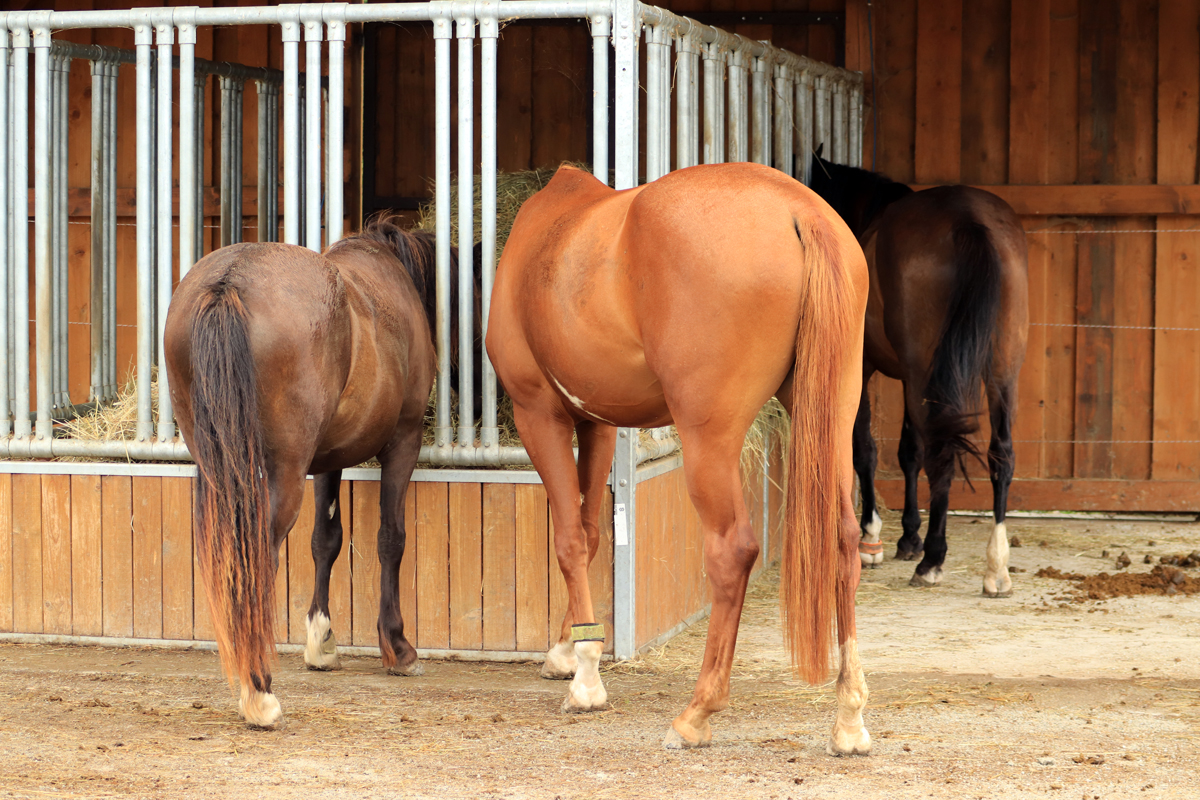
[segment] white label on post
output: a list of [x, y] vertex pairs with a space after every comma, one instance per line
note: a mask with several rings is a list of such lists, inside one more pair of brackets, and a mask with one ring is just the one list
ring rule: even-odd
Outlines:
[[628, 546], [628, 530], [625, 504], [616, 504], [614, 518], [614, 534], [616, 546]]

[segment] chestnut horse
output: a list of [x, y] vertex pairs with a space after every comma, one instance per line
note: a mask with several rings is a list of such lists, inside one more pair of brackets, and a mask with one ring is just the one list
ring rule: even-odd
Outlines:
[[[743, 501], [739, 456], [748, 429], [762, 405], [774, 395], [790, 410], [793, 425], [782, 577], [785, 634], [796, 669], [810, 682], [825, 680], [829, 666], [834, 608], [841, 651], [837, 716], [829, 749], [835, 753], [866, 753], [871, 743], [860, 715], [867, 695], [855, 639], [854, 594], [859, 580], [858, 528], [852, 503], [852, 428], [860, 390], [862, 323], [867, 291], [867, 267], [854, 236], [831, 209], [801, 184], [775, 170], [752, 163], [685, 168], [640, 187], [616, 192], [587, 173], [565, 165], [519, 212], [497, 270], [486, 347], [514, 406], [516, 427], [548, 491], [557, 556], [569, 596], [559, 642], [547, 654], [544, 677], [573, 677], [563, 710], [588, 711], [603, 707], [608, 697], [597, 669], [605, 633], [595, 620], [586, 571], [598, 545], [601, 501], [619, 426], [676, 426], [681, 437], [688, 489], [705, 531], [704, 555], [713, 601], [706, 651], [693, 699], [667, 732], [666, 747], [701, 746], [711, 741], [710, 716], [728, 705], [730, 673], [747, 580], [760, 550]], [[578, 436], [578, 465], [572, 453], [572, 432]]]
[[298, 246], [270, 243], [232, 245], [204, 257], [180, 283], [167, 315], [164, 346], [170, 390], [180, 428], [198, 467], [195, 502], [197, 552], [225, 673], [240, 683], [240, 709], [248, 724], [270, 728], [278, 722], [282, 712], [270, 686], [274, 650], [274, 581], [280, 544], [297, 521], [307, 473], [315, 476], [315, 523], [311, 540], [317, 578], [307, 624], [306, 664], [317, 670], [339, 666], [329, 615], [329, 575], [344, 541], [338, 500], [341, 470], [377, 456], [381, 465], [379, 556], [381, 569], [378, 632], [384, 667], [394, 674], [420, 674], [416, 651], [406, 638], [398, 601], [399, 567], [405, 546], [404, 507], [407, 488], [421, 448], [424, 415], [435, 376], [432, 234], [407, 233], [387, 219], [379, 219], [320, 254]]
[[[910, 560], [925, 552], [910, 582], [916, 587], [939, 584], [947, 548], [945, 533], [950, 487], [956, 467], [966, 454], [982, 458], [971, 436], [979, 430], [980, 388], [985, 384], [992, 432], [987, 457], [993, 490], [994, 526], [987, 548], [982, 592], [989, 597], [1010, 596], [1012, 583], [1008, 573], [1008, 542], [1005, 520], [1008, 490], [1014, 473], [1012, 441], [1018, 374], [1024, 357], [1028, 328], [1027, 248], [1024, 230], [1012, 207], [991, 193], [965, 186], [942, 186], [915, 193], [906, 186], [865, 170], [837, 165], [814, 156], [812, 187], [841, 214], [863, 244], [872, 279], [865, 328], [863, 392], [854, 433], [854, 458], [862, 489], [863, 563], [874, 567], [882, 560], [881, 527], [873, 485], [877, 449], [871, 434], [867, 382], [875, 370], [904, 383], [905, 412], [898, 455], [905, 478], [905, 504], [896, 558]], [[930, 484], [929, 522], [924, 546], [919, 535], [921, 521], [917, 498], [917, 477], [923, 466]]]

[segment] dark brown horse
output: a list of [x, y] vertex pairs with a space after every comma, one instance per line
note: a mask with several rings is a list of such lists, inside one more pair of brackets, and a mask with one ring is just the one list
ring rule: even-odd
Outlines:
[[271, 664], [274, 654], [273, 593], [278, 547], [297, 520], [307, 474], [314, 474], [316, 515], [312, 539], [316, 578], [304, 660], [314, 670], [338, 666], [328, 607], [329, 575], [343, 540], [338, 494], [342, 470], [377, 456], [381, 464], [380, 586], [379, 641], [385, 668], [396, 674], [420, 674], [416, 651], [406, 638], [398, 600], [398, 570], [405, 546], [404, 507], [407, 489], [421, 446], [424, 414], [434, 380], [432, 234], [409, 234], [384, 218], [320, 253], [284, 244], [240, 244], [220, 249], [198, 262], [181, 282], [169, 308], [165, 334], [166, 369], [179, 425], [199, 470], [195, 500], [197, 552], [224, 668], [241, 686], [240, 710], [249, 724], [272, 727], [281, 717], [280, 705], [271, 691]]
[[[782, 577], [785, 635], [797, 668], [810, 682], [826, 679], [835, 607], [841, 653], [837, 717], [830, 745], [832, 753], [866, 753], [871, 743], [860, 716], [867, 695], [855, 639], [854, 595], [859, 579], [858, 528], [852, 504], [851, 434], [860, 391], [862, 323], [867, 291], [866, 264], [853, 235], [832, 210], [800, 183], [773, 169], [747, 163], [685, 168], [638, 188], [617, 192], [585, 172], [566, 166], [520, 210], [500, 261], [492, 300], [487, 349], [514, 406], [517, 427], [548, 492], [555, 533], [555, 550], [570, 597], [558, 644], [549, 651], [543, 676], [573, 677], [563, 709], [583, 711], [601, 708], [608, 698], [597, 668], [605, 636], [595, 620], [587, 579], [588, 564], [597, 551], [599, 513], [619, 426], [676, 425], [682, 442], [688, 488], [705, 532], [704, 558], [714, 597], [707, 646], [694, 697], [667, 734], [667, 747], [706, 745], [711, 739], [710, 716], [728, 705], [730, 672], [747, 581], [759, 550], [743, 500], [739, 456], [747, 430], [765, 401], [776, 395], [791, 412], [793, 428]], [[579, 436], [578, 466], [572, 454], [572, 432]]]
[[[944, 186], [917, 192], [876, 174], [814, 158], [812, 187], [839, 212], [862, 242], [871, 274], [864, 349], [863, 393], [854, 432], [854, 458], [862, 489], [863, 563], [872, 566], [882, 561], [881, 522], [877, 512], [873, 482], [877, 448], [871, 434], [867, 382], [875, 370], [904, 383], [905, 412], [898, 457], [905, 476], [906, 497], [896, 558], [910, 560], [925, 551], [911, 582], [915, 587], [939, 584], [947, 548], [945, 530], [950, 486], [956, 467], [965, 455], [982, 456], [970, 437], [979, 430], [981, 387], [985, 385], [992, 429], [987, 458], [993, 490], [995, 528], [987, 548], [983, 593], [992, 597], [1011, 595], [1005, 518], [1008, 491], [1013, 475], [1012, 429], [1016, 406], [1017, 381], [1027, 342], [1027, 251], [1024, 231], [1013, 209], [994, 194], [964, 186]], [[916, 481], [923, 466], [931, 486], [928, 530], [922, 547]]]

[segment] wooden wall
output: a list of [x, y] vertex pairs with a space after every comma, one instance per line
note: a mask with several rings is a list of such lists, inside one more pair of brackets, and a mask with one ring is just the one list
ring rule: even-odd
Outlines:
[[[0, 474], [0, 632], [211, 641], [214, 636], [193, 550], [191, 476]], [[401, 568], [401, 606], [409, 639], [422, 649], [540, 652], [557, 642], [566, 603], [565, 586], [555, 559], [545, 491], [540, 484], [414, 481], [404, 510], [409, 544]], [[379, 484], [377, 480], [344, 480], [341, 499], [345, 546], [333, 569], [330, 594], [331, 623], [340, 644], [377, 647]], [[304, 643], [314, 570], [309, 544], [314, 507], [310, 480], [298, 523], [281, 550], [276, 585], [278, 642]], [[589, 575], [598, 619], [606, 624], [608, 649], [612, 647], [612, 549], [610, 493], [602, 517], [601, 547]]]
[[[886, 0], [873, 4], [875, 113], [867, 115], [864, 162], [899, 180], [921, 185], [962, 182], [990, 188], [1014, 204], [1027, 229], [1030, 258], [1030, 335], [1015, 429], [1017, 479], [1044, 479], [1052, 483], [1018, 490], [1013, 507], [1084, 508], [1200, 509], [1200, 414], [1200, 285], [1193, 264], [1200, 241], [1196, 150], [1200, 110], [1200, 4], [1194, 0], [1100, 0], [1091, 4], [1070, 0]], [[876, 377], [871, 386], [883, 473], [893, 469], [902, 413], [899, 384]], [[989, 507], [991, 497], [956, 491], [951, 502], [960, 507]], [[896, 481], [883, 481], [883, 496], [890, 505], [901, 502]], [[870, 70], [869, 49], [847, 48], [864, 56], [849, 67]], [[848, 12], [863, 2], [847, 0]]]

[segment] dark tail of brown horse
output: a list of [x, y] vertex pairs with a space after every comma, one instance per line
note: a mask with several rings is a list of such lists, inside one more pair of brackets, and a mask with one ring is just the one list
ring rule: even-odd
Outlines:
[[854, 344], [849, 341], [854, 311], [852, 288], [831, 233], [823, 220], [815, 219], [795, 226], [803, 251], [804, 272], [807, 286], [802, 303], [797, 339], [791, 407], [792, 433], [788, 457], [787, 526], [781, 565], [781, 593], [785, 616], [784, 633], [795, 670], [809, 683], [819, 683], [828, 676], [832, 643], [832, 626], [838, 577], [838, 548], [842, 518], [840, 503], [841, 456], [838, 432], [845, 359]]
[[940, 341], [933, 357], [924, 396], [928, 410], [925, 427], [926, 439], [926, 471], [930, 476], [951, 474], [956, 460], [960, 463], [966, 454], [983, 459], [971, 436], [979, 430], [980, 386], [988, 370], [1001, 293], [1001, 268], [997, 253], [984, 226], [973, 221], [958, 224], [954, 232], [954, 258], [957, 280], [947, 312]]
[[269, 518], [270, 509], [263, 434], [259, 418], [256, 373], [248, 339], [245, 310], [235, 288], [218, 283], [201, 308], [192, 327], [192, 402], [195, 432], [188, 444], [199, 471], [195, 497], [196, 535], [199, 562], [209, 602], [225, 675], [261, 692], [270, 692], [270, 662], [273, 658], [274, 566]]

